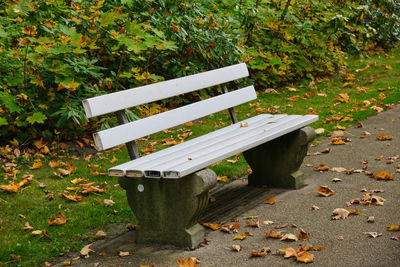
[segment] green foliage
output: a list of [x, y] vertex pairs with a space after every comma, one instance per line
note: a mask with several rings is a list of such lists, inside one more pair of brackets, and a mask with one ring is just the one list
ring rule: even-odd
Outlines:
[[[346, 53], [361, 53], [366, 44], [375, 44], [385, 48], [393, 46], [399, 38], [399, 2], [394, 0], [336, 1], [310, 0], [293, 1], [283, 0], [244, 0], [240, 1], [230, 0], [182, 1], [158, 0], [147, 1], [131, 0], [98, 1], [88, 0], [13, 0], [0, 4], [0, 134], [3, 140], [15, 136], [20, 141], [41, 136], [54, 136], [61, 133], [62, 138], [74, 137], [89, 128], [81, 103], [86, 98], [212, 69], [236, 63], [240, 60], [249, 64], [252, 78], [260, 89], [333, 73], [340, 66], [344, 64]], [[176, 106], [188, 100], [186, 96], [177, 98], [172, 102], [164, 102], [144, 107], [144, 114], [170, 106]], [[105, 128], [116, 122], [104, 116], [91, 126]], [[134, 119], [143, 109], [130, 110], [130, 117]], [[204, 94], [188, 97], [204, 98]]]

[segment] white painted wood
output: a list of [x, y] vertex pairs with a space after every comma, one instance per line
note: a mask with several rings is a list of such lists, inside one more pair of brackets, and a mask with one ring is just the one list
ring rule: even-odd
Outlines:
[[[223, 142], [221, 142], [207, 150], [201, 152], [197, 158], [196, 154], [189, 156], [185, 155], [180, 161], [184, 160], [187, 162], [168, 166], [164, 165], [165, 169], [157, 168], [148, 171], [163, 173], [171, 171], [177, 173], [174, 178], [179, 178], [195, 172], [212, 164], [226, 158], [255, 147], [269, 141], [300, 128], [301, 128], [313, 122], [318, 120], [318, 116], [314, 115], [309, 115], [297, 117], [296, 115], [291, 115], [292, 119], [276, 127], [270, 127], [270, 129], [266, 129], [262, 132], [249, 137], [232, 139], [228, 138]], [[145, 170], [145, 174], [149, 172]]]
[[83, 104], [87, 118], [89, 118], [144, 104], [178, 95], [206, 88], [249, 76], [249, 74], [245, 63], [238, 64], [218, 69], [192, 75], [184, 77], [147, 85], [122, 91], [83, 100]]
[[176, 126], [189, 121], [194, 120], [219, 111], [256, 99], [256, 94], [253, 86], [249, 86], [235, 91], [224, 94], [201, 101], [165, 112], [149, 117], [114, 127], [94, 134], [94, 140], [99, 151], [100, 150], [104, 150], [139, 138], [166, 129]]
[[[319, 116], [313, 115], [308, 115], [304, 116], [298, 115], [267, 115], [265, 114], [254, 117], [207, 134], [202, 136], [160, 151], [133, 161], [117, 166], [109, 170], [120, 170], [119, 176], [124, 174], [129, 177], [142, 177], [146, 171], [157, 172], [159, 176], [166, 178], [179, 178], [191, 173], [199, 170], [221, 160], [254, 147], [290, 132], [303, 127], [317, 120]], [[171, 172], [175, 173], [175, 177], [169, 177], [164, 173]], [[248, 123], [248, 127], [240, 127], [240, 123], [244, 123]], [[140, 175], [131, 175], [133, 172]]]
[[[159, 161], [163, 158], [168, 158], [177, 154], [181, 153], [185, 150], [191, 149], [196, 146], [202, 146], [208, 144], [211, 140], [215, 140], [223, 136], [229, 135], [233, 132], [235, 132], [240, 128], [240, 123], [247, 122], [250, 126], [248, 127], [255, 127], [258, 125], [263, 124], [274, 121], [287, 115], [277, 115], [273, 116], [269, 114], [263, 114], [250, 118], [242, 122], [236, 123], [201, 136], [195, 138], [171, 147], [169, 147], [157, 152], [119, 165], [109, 169], [109, 176], [126, 176], [132, 176], [126, 173], [126, 169], [134, 169], [135, 166], [141, 165], [145, 167], [149, 165], [147, 164], [155, 160]], [[136, 175], [133, 177], [137, 177]]]

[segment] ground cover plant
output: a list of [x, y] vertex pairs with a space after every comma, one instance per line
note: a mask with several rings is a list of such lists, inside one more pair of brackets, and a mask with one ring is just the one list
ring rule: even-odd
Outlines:
[[[43, 139], [36, 139], [34, 144], [35, 148], [30, 151], [20, 148], [18, 140], [10, 139], [9, 145], [1, 147], [1, 185], [5, 185], [0, 191], [0, 264], [30, 266], [57, 261], [57, 257], [71, 251], [79, 251], [87, 244], [104, 236], [99, 230], [111, 235], [113, 229], [109, 225], [119, 225], [123, 228], [126, 223], [134, 223], [134, 218], [126, 201], [124, 191], [117, 186], [117, 180], [104, 175], [108, 168], [129, 160], [124, 147], [97, 154], [88, 153], [92, 141], [86, 138], [82, 138], [70, 143], [47, 142]], [[312, 125], [315, 129], [324, 128], [326, 134], [335, 129], [341, 129], [357, 123], [368, 116], [389, 108], [400, 100], [400, 66], [399, 62], [400, 48], [386, 53], [370, 51], [371, 57], [350, 59], [348, 67], [342, 69], [336, 76], [305, 83], [301, 83], [280, 88], [266, 88], [259, 92], [258, 100], [241, 106], [237, 110], [238, 118], [242, 120], [259, 113], [319, 114], [320, 120]], [[228, 112], [222, 112], [143, 139], [139, 142], [142, 155], [168, 146], [176, 142], [203, 134], [209, 130], [229, 124]], [[247, 174], [250, 170], [240, 154], [213, 166], [221, 182]], [[87, 149], [79, 157], [73, 154], [82, 147]], [[49, 225], [55, 221], [60, 225]]]

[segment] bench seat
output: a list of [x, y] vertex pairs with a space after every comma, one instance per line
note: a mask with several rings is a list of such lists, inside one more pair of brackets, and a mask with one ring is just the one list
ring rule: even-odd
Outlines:
[[231, 125], [188, 141], [162, 150], [154, 153], [128, 162], [109, 169], [109, 175], [120, 177], [125, 176], [135, 178], [143, 177], [150, 178], [180, 178], [200, 170], [210, 165], [226, 158], [255, 147], [281, 136], [301, 128], [319, 119], [317, 115], [278, 115], [262, 114]]

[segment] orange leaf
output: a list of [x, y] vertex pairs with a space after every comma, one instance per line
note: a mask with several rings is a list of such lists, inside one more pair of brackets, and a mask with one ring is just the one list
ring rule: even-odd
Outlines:
[[45, 146], [46, 143], [44, 143], [42, 137], [40, 140], [36, 140], [34, 143], [35, 146], [39, 149], [40, 149], [44, 146]]
[[48, 165], [52, 168], [54, 168], [59, 166], [59, 162], [57, 161], [50, 161]]
[[329, 169], [328, 165], [326, 164], [320, 164], [319, 166], [315, 167], [314, 168], [320, 171], [328, 171]]
[[317, 193], [325, 197], [328, 197], [335, 194], [335, 193], [337, 193], [332, 190], [327, 186], [319, 186], [318, 189]]
[[266, 247], [265, 248], [261, 248], [259, 252], [255, 250], [252, 250], [250, 253], [251, 256], [256, 257], [260, 257], [264, 256], [269, 252], [271, 251], [270, 248]]
[[194, 125], [193, 121], [189, 121], [191, 122], [184, 123], [184, 125], [189, 127]]
[[74, 184], [77, 184], [83, 182], [88, 182], [88, 179], [84, 178], [76, 178], [70, 181], [70, 182]]
[[298, 253], [297, 257], [296, 258], [297, 261], [299, 262], [308, 263], [313, 261], [313, 254], [312, 254], [308, 252], [305, 251], [303, 252]]
[[84, 196], [75, 194], [73, 195], [68, 194], [70, 193], [62, 193], [61, 195], [68, 199], [72, 201], [77, 202], [82, 201], [80, 200], [84, 199]]
[[343, 94], [339, 94], [339, 95], [336, 99], [340, 101], [341, 102], [348, 103], [350, 100], [349, 95], [346, 93], [341, 93]]
[[297, 257], [297, 253], [295, 249], [291, 247], [287, 246], [279, 249], [280, 252], [284, 252], [285, 254], [284, 253], [284, 258]]
[[384, 141], [388, 140], [392, 140], [393, 138], [394, 137], [390, 135], [386, 135], [382, 133], [383, 134], [380, 134], [377, 138], [377, 140]]
[[306, 233], [303, 229], [300, 228], [299, 230], [300, 230], [298, 238], [302, 240], [308, 240], [310, 235], [310, 233]]
[[114, 155], [112, 159], [110, 159], [110, 163], [114, 163], [118, 161], [118, 160], [115, 155]]
[[59, 211], [58, 213], [58, 217], [52, 217], [48, 219], [49, 225], [61, 225], [66, 223], [66, 217], [63, 213]]
[[255, 220], [251, 221], [252, 222], [246, 220], [245, 222], [247, 226], [259, 228], [259, 220]]
[[22, 187], [18, 184], [20, 183], [13, 182], [9, 185], [4, 185], [0, 186], [0, 188], [8, 192], [12, 192], [14, 193], [18, 192], [19, 188]]
[[189, 257], [187, 260], [183, 259], [179, 259], [177, 258], [175, 259], [178, 264], [178, 267], [197, 267], [197, 263], [201, 262], [199, 258]]
[[215, 231], [221, 228], [222, 226], [222, 224], [208, 223], [203, 223], [203, 226], [207, 227], [213, 230], [214, 231]]
[[265, 204], [269, 204], [272, 205], [276, 203], [276, 198], [273, 196], [269, 198], [264, 201]]
[[376, 174], [373, 174], [372, 178], [375, 178], [379, 180], [394, 180], [394, 174], [391, 174], [383, 170], [380, 170], [380, 172]]
[[270, 232], [265, 232], [265, 236], [266, 238], [270, 238], [279, 239], [283, 237], [284, 236], [280, 233], [282, 232], [276, 232], [272, 230], [268, 231]]
[[360, 210], [354, 209], [355, 210], [347, 209], [347, 211], [351, 214], [355, 215], [359, 215], [361, 213]]
[[33, 166], [29, 168], [31, 169], [34, 170], [32, 169], [37, 169], [41, 167], [43, 165], [40, 159], [35, 159], [34, 162]]

